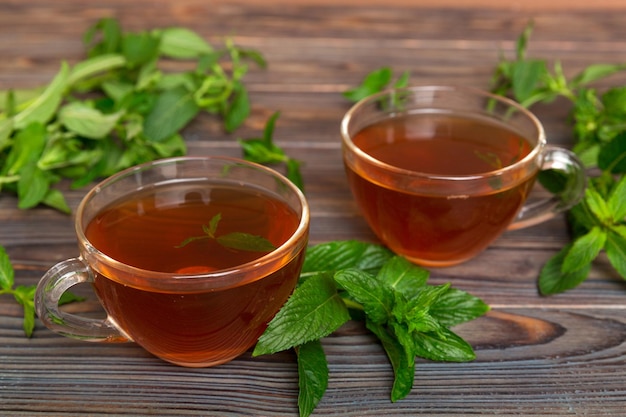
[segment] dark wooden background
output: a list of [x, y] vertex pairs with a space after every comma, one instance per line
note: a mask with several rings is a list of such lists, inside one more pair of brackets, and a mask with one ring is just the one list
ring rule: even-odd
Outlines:
[[[412, 83], [454, 83], [487, 88], [500, 54], [512, 56], [516, 39], [531, 18], [536, 22], [528, 53], [534, 57], [561, 61], [568, 76], [593, 63], [626, 62], [626, 3], [606, 1], [593, 3], [539, 2], [446, 1], [438, 5], [424, 1], [254, 1], [166, 0], [150, 1], [0, 0], [0, 89], [34, 87], [49, 82], [63, 60], [74, 62], [83, 58], [82, 33], [102, 16], [116, 16], [128, 31], [178, 25], [189, 27], [215, 43], [230, 35], [238, 45], [260, 50], [270, 65], [264, 70], [252, 68], [245, 80], [254, 109], [245, 126], [231, 136], [223, 133], [217, 120], [200, 116], [185, 132], [190, 154], [242, 155], [235, 138], [259, 136], [269, 115], [281, 111], [274, 137], [290, 156], [304, 161], [303, 174], [312, 211], [311, 243], [340, 239], [375, 240], [354, 206], [346, 183], [340, 158], [339, 123], [349, 104], [340, 93], [359, 83], [367, 72], [388, 64], [398, 73], [409, 69]], [[589, 279], [574, 291], [547, 298], [538, 296], [536, 282], [541, 265], [570, 240], [561, 216], [538, 227], [507, 233], [478, 258], [460, 266], [432, 271], [432, 283], [449, 282], [482, 298], [494, 308], [487, 316], [455, 329], [477, 349], [477, 361], [460, 365], [418, 361], [414, 390], [408, 398], [393, 404], [389, 401], [392, 372], [381, 348], [359, 323], [352, 322], [323, 341], [330, 365], [330, 387], [314, 415], [371, 416], [427, 415], [431, 416], [491, 415], [500, 416], [624, 416], [626, 403], [626, 285], [601, 257], [594, 265]], [[100, 345], [62, 338], [38, 324], [33, 339], [23, 337], [20, 308], [9, 296], [0, 296], [0, 414], [10, 416], [94, 416], [99, 415], [296, 416], [298, 386], [294, 356], [290, 352], [252, 359], [248, 353], [226, 365], [206, 369], [185, 369], [155, 359], [134, 344]], [[0, 195], [0, 243], [13, 259], [18, 284], [33, 285], [52, 264], [77, 254], [72, 218], [44, 208], [20, 212], [13, 197]], [[549, 142], [569, 147], [568, 103], [558, 102], [534, 109], [548, 131]], [[86, 302], [69, 306], [75, 312], [98, 313], [98, 304], [91, 295]], [[600, 83], [598, 88], [626, 84], [623, 73]], [[69, 191], [69, 200], [74, 207], [87, 190]]]

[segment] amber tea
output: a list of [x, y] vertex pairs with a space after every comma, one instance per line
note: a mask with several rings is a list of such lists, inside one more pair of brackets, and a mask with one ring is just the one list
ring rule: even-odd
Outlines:
[[[36, 311], [43, 323], [53, 331], [66, 336], [92, 342], [135, 342], [156, 356], [176, 364], [193, 367], [213, 366], [234, 359], [253, 345], [293, 290], [298, 280], [308, 239], [309, 217], [308, 205], [301, 191], [282, 175], [268, 168], [242, 160], [224, 157], [208, 156], [164, 159], [130, 168], [104, 180], [89, 191], [76, 209], [75, 224], [80, 256], [62, 261], [50, 268], [40, 281], [35, 296]], [[91, 283], [107, 315], [105, 319], [93, 318], [59, 309], [59, 301], [65, 290], [82, 283]]]
[[[257, 190], [203, 183], [184, 183], [157, 187], [118, 202], [103, 210], [87, 226], [85, 237], [103, 253], [125, 264], [147, 270], [180, 274], [199, 274], [232, 268], [251, 262], [263, 255], [264, 251], [234, 249], [221, 244], [215, 239], [199, 239], [182, 246], [181, 242], [190, 237], [202, 234], [202, 228], [218, 215], [220, 219], [216, 229], [216, 236], [237, 233], [263, 237], [278, 248], [295, 232], [299, 222], [297, 214], [283, 202]], [[286, 266], [266, 277], [252, 275], [231, 287], [204, 292], [172, 293], [129, 286], [112, 276], [97, 272], [94, 283], [97, 294], [112, 319], [145, 349], [169, 361], [190, 364], [197, 362], [202, 365], [207, 352], [211, 352], [212, 361], [217, 362], [251, 346], [265, 328], [277, 309], [286, 301], [297, 278], [302, 259], [297, 256]]]
[[468, 117], [442, 112], [423, 112], [387, 118], [365, 127], [353, 135], [352, 140], [355, 146], [376, 160], [396, 169], [426, 174], [407, 184], [394, 180], [390, 173], [388, 181], [371, 178], [366, 164], [346, 163], [347, 175], [354, 195], [371, 228], [390, 248], [420, 263], [433, 266], [449, 264], [450, 259], [467, 260], [482, 250], [510, 224], [524, 203], [533, 184], [535, 175], [528, 175], [511, 184], [502, 184], [497, 177], [469, 193], [459, 189], [457, 184], [430, 189], [428, 183], [436, 176], [447, 177], [470, 178], [475, 175], [482, 175], [513, 165], [527, 156], [533, 148], [527, 139], [504, 124], [485, 119]]

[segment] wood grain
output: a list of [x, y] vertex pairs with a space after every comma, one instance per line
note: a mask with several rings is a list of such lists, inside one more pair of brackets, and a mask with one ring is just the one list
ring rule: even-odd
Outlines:
[[[150, 1], [0, 0], [0, 88], [29, 88], [49, 82], [63, 59], [73, 63], [83, 57], [82, 33], [101, 16], [116, 16], [127, 29], [140, 30], [177, 25], [190, 27], [215, 43], [230, 35], [239, 45], [260, 50], [269, 62], [268, 69], [252, 68], [246, 79], [254, 109], [245, 126], [233, 135], [225, 134], [215, 119], [203, 115], [184, 131], [190, 154], [242, 155], [235, 138], [259, 136], [267, 117], [277, 110], [281, 112], [274, 136], [290, 155], [304, 161], [303, 174], [312, 211], [311, 243], [343, 239], [375, 240], [351, 199], [342, 168], [338, 132], [341, 117], [350, 105], [340, 94], [373, 69], [390, 64], [397, 72], [410, 70], [413, 83], [455, 83], [487, 88], [501, 52], [512, 56], [516, 38], [531, 18], [536, 25], [528, 53], [562, 63], [567, 74], [573, 74], [592, 63], [626, 61], [626, 14], [620, 11], [623, 1], [584, 2], [495, 2], [357, 1], [353, 0], [321, 1]], [[389, 399], [393, 372], [381, 348], [359, 322], [351, 322], [323, 341], [332, 374], [329, 388], [314, 416], [460, 416], [469, 415], [522, 416], [622, 416], [626, 405], [626, 283], [613, 272], [603, 256], [594, 265], [589, 279], [576, 290], [554, 297], [539, 297], [535, 283], [542, 264], [570, 240], [564, 219], [559, 217], [537, 227], [506, 233], [478, 258], [457, 267], [431, 270], [432, 283], [449, 282], [480, 297], [493, 306], [489, 315], [454, 329], [476, 347], [477, 359], [469, 364], [418, 362], [414, 390], [406, 399], [392, 404]], [[33, 339], [23, 337], [20, 308], [10, 297], [0, 295], [0, 415], [15, 416], [177, 415], [216, 416], [296, 416], [298, 388], [295, 361], [291, 351], [253, 359], [249, 352], [228, 364], [209, 369], [186, 369], [161, 362], [133, 344], [92, 344], [56, 336], [38, 323]], [[17, 210], [15, 197], [0, 194], [0, 244], [6, 248], [16, 268], [16, 280], [23, 285], [34, 284], [52, 264], [77, 254], [72, 218], [44, 208], [27, 211]], [[571, 145], [567, 102], [558, 102], [535, 109], [553, 144]], [[89, 288], [79, 288], [88, 301], [66, 307], [78, 314], [103, 314]], [[87, 189], [67, 190], [68, 201], [75, 208]], [[600, 83], [599, 88], [624, 84], [626, 75], [620, 74]]]

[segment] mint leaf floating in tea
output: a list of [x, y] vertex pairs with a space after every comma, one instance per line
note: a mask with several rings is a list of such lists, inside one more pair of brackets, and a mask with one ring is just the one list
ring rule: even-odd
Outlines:
[[223, 235], [216, 238], [216, 241], [223, 246], [229, 248], [238, 250], [258, 252], [270, 252], [276, 248], [270, 241], [261, 236], [238, 232], [235, 232]]
[[395, 376], [390, 398], [393, 402], [404, 398], [412, 390], [416, 356], [439, 361], [469, 361], [475, 357], [472, 347], [448, 328], [473, 319], [486, 313], [490, 308], [479, 299], [447, 285], [433, 286], [427, 284], [428, 272], [378, 245], [355, 241], [335, 241], [308, 247], [299, 284], [290, 298], [271, 322], [254, 349], [253, 356], [273, 353], [291, 348], [296, 349], [300, 384], [299, 408], [301, 417], [310, 415], [323, 395], [328, 383], [328, 365], [319, 340], [336, 330], [351, 318], [364, 320], [366, 326], [380, 341], [390, 361]]
[[256, 252], [271, 252], [276, 248], [269, 240], [261, 236], [240, 232], [234, 232], [226, 234], [220, 236], [216, 236], [217, 227], [222, 217], [221, 213], [217, 213], [210, 221], [208, 225], [202, 225], [203, 235], [195, 236], [187, 238], [175, 247], [181, 248], [195, 241], [209, 239], [213, 239], [224, 247], [237, 250]]

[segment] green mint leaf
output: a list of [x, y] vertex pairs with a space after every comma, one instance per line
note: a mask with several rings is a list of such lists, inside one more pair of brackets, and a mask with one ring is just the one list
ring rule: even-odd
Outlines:
[[34, 294], [36, 290], [36, 285], [31, 286], [18, 286], [14, 289], [13, 294], [15, 299], [23, 308], [24, 315], [23, 324], [23, 329], [26, 336], [31, 338], [35, 325]]
[[0, 120], [0, 152], [12, 145], [11, 144], [10, 136], [13, 132], [13, 120], [14, 119], [10, 118]]
[[605, 247], [607, 256], [611, 264], [621, 277], [626, 280], [626, 237], [609, 231]]
[[81, 136], [92, 139], [101, 139], [109, 135], [115, 127], [122, 116], [124, 112], [118, 112], [110, 114], [105, 114], [94, 108], [81, 102], [72, 102], [62, 107], [59, 112], [59, 121], [69, 130]]
[[182, 248], [193, 242], [201, 240], [203, 240], [211, 238], [211, 237], [207, 235], [202, 235], [204, 236], [195, 236], [184, 239], [182, 242], [175, 246], [175, 248]]
[[164, 29], [160, 33], [161, 40], [159, 45], [159, 49], [162, 54], [169, 57], [177, 59], [187, 59], [196, 58], [202, 55], [213, 52], [213, 48], [199, 35], [195, 32], [186, 28], [180, 27], [172, 27]]
[[614, 65], [616, 64], [594, 64], [583, 69], [580, 73], [573, 77], [570, 83], [572, 87], [577, 87], [585, 85], [601, 79], [616, 73], [625, 69], [626, 67], [624, 64]]
[[534, 95], [538, 84], [547, 73], [547, 70], [545, 61], [539, 60], [526, 60], [513, 63], [512, 72], [512, 88], [515, 99], [520, 102], [524, 102]]
[[387, 328], [390, 333], [402, 347], [402, 351], [405, 355], [405, 360], [409, 367], [415, 367], [415, 358], [417, 355], [414, 344], [414, 336], [405, 323], [392, 320], [387, 323]]
[[356, 269], [351, 268], [339, 271], [334, 275], [334, 279], [342, 288], [348, 292], [352, 299], [361, 304], [369, 320], [377, 324], [385, 323], [391, 315], [391, 310], [389, 306], [393, 305], [393, 295], [390, 289], [382, 284], [376, 277], [366, 272]]
[[7, 291], [12, 290], [14, 283], [14, 270], [9, 257], [4, 247], [0, 246], [0, 290]]
[[52, 118], [62, 100], [66, 88], [69, 71], [69, 67], [67, 63], [63, 62], [59, 71], [51, 82], [42, 93], [23, 110], [18, 113], [14, 116], [14, 128], [19, 129], [23, 128], [34, 122], [45, 124]]
[[284, 163], [286, 166], [286, 177], [297, 186], [300, 190], [304, 191], [304, 183], [300, 169], [301, 162], [287, 156], [284, 151], [273, 142], [273, 134], [276, 121], [280, 114], [279, 112], [275, 112], [267, 121], [261, 138], [244, 139], [238, 139], [246, 160], [262, 164], [267, 164]]
[[338, 293], [331, 275], [326, 273], [319, 273], [309, 278], [300, 285], [269, 324], [266, 330], [259, 339], [253, 353], [254, 356], [274, 353], [307, 343], [329, 335], [350, 319], [348, 310]]
[[[90, 47], [88, 51], [88, 56], [100, 55], [119, 51], [122, 37], [122, 31], [117, 20], [113, 18], [102, 18], [95, 24], [86, 31], [83, 37], [83, 41], [86, 46]], [[99, 33], [101, 36], [100, 42], [95, 42], [95, 38]]]
[[603, 144], [597, 158], [597, 166], [604, 171], [615, 174], [622, 174], [626, 173], [626, 131], [623, 131], [607, 143]]
[[620, 224], [618, 225], [613, 225], [612, 229], [611, 227], [611, 232], [612, 232], [622, 237], [626, 238], [626, 224]]
[[198, 114], [199, 109], [194, 100], [193, 95], [184, 88], [181, 87], [170, 90], [168, 90], [159, 95], [153, 108], [146, 118], [144, 124], [144, 133], [149, 140], [158, 142], [166, 139], [177, 132]]
[[586, 208], [586, 204], [583, 202], [578, 203], [578, 204], [571, 208], [568, 214], [568, 221], [572, 230], [572, 234], [574, 238], [585, 234], [592, 228], [597, 224], [597, 220], [593, 214]]
[[297, 355], [299, 382], [299, 389], [298, 404], [300, 417], [308, 417], [314, 410], [326, 391], [328, 384], [329, 374], [327, 360], [321, 344], [318, 339], [296, 347], [295, 351]]
[[238, 250], [260, 252], [270, 252], [277, 248], [268, 240], [261, 236], [238, 232], [235, 232], [217, 237], [216, 241], [223, 246], [229, 248]]
[[236, 82], [233, 97], [224, 115], [224, 125], [227, 132], [233, 132], [243, 123], [250, 113], [250, 104], [248, 94], [246, 89], [241, 82]]
[[416, 355], [434, 361], [459, 362], [465, 362], [474, 360], [476, 356], [471, 346], [463, 339], [450, 330], [442, 327], [439, 331], [431, 332], [417, 333], [414, 337], [414, 347]]
[[162, 141], [158, 142], [150, 142], [149, 144], [155, 151], [160, 157], [164, 158], [178, 156], [184, 156], [187, 152], [187, 147], [184, 139], [181, 135], [177, 133], [169, 137]]
[[626, 176], [622, 176], [611, 192], [609, 198], [607, 202], [608, 208], [613, 217], [614, 222], [618, 222], [623, 221], [626, 216]]
[[405, 70], [394, 84], [394, 88], [405, 88], [409, 85], [410, 72]]
[[563, 248], [542, 267], [539, 278], [539, 290], [542, 295], [551, 295], [564, 292], [568, 290], [576, 287], [585, 280], [588, 276], [591, 268], [591, 264], [587, 264], [582, 267], [571, 272], [565, 273], [562, 270], [562, 265], [565, 258], [574, 244], [568, 244]]
[[609, 208], [607, 203], [599, 193], [595, 189], [588, 187], [585, 192], [585, 196], [584, 201], [587, 206], [594, 215], [603, 223], [607, 223], [611, 222], [613, 216]]
[[323, 243], [309, 247], [307, 250], [302, 272], [305, 275], [321, 271], [336, 271], [351, 268], [355, 268], [375, 275], [382, 267], [393, 255], [391, 251], [383, 246], [354, 240], [347, 240], [345, 241], [335, 241]]
[[153, 61], [158, 57], [159, 53], [160, 38], [153, 34], [145, 32], [140, 33], [127, 33], [122, 37], [121, 48], [122, 53], [130, 67], [137, 67], [143, 64]]
[[430, 307], [429, 312], [440, 324], [447, 327], [451, 327], [474, 319], [483, 315], [489, 311], [490, 307], [479, 298], [468, 293], [454, 288], [449, 288], [445, 293], [441, 294], [434, 304]]
[[400, 323], [403, 323], [411, 333], [416, 332], [423, 332], [438, 331], [442, 326], [430, 313], [430, 308], [443, 293], [447, 292], [449, 288], [449, 284], [438, 286], [423, 286], [418, 289], [412, 294], [397, 294], [393, 311], [394, 318]]
[[216, 236], [217, 227], [222, 217], [220, 212], [210, 219], [209, 225], [201, 225], [204, 235], [191, 237], [183, 240], [176, 248], [181, 248], [195, 241], [207, 239], [215, 239], [222, 247], [239, 250], [258, 252], [270, 252], [276, 249], [276, 246], [272, 244], [269, 240], [264, 237], [240, 232], [233, 232], [217, 237]]
[[46, 134], [45, 127], [40, 123], [34, 122], [19, 131], [13, 138], [13, 145], [4, 163], [4, 167], [0, 167], [1, 172], [11, 175], [17, 174], [24, 166], [36, 164], [42, 153], [46, 144]]
[[381, 91], [390, 83], [392, 76], [392, 70], [388, 67], [382, 67], [367, 74], [360, 85], [358, 87], [348, 90], [343, 93], [344, 97], [353, 102], [357, 102], [364, 98]]
[[526, 56], [527, 47], [528, 43], [533, 31], [534, 27], [534, 23], [531, 19], [527, 24], [522, 32], [518, 38], [516, 42], [516, 57], [518, 61], [525, 60]]
[[377, 279], [392, 289], [409, 297], [414, 296], [425, 286], [429, 276], [428, 271], [412, 263], [405, 258], [399, 256], [395, 256], [386, 262], [377, 275]]
[[71, 214], [71, 209], [68, 204], [64, 196], [60, 190], [50, 188], [46, 194], [41, 202], [42, 203], [63, 213], [67, 214]]
[[282, 162], [288, 160], [283, 150], [276, 146], [272, 143], [268, 144], [264, 139], [251, 139], [241, 140], [240, 138], [239, 143], [242, 148], [246, 160], [261, 164], [270, 164]]
[[205, 233], [209, 236], [213, 238], [215, 236], [218, 225], [222, 218], [221, 213], [219, 213], [212, 217], [207, 228], [203, 224], [203, 229]]
[[414, 360], [412, 365], [408, 359], [412, 353], [408, 353], [402, 344], [391, 334], [390, 334], [385, 326], [368, 321], [366, 321], [367, 328], [379, 339], [392, 366], [394, 373], [394, 380], [391, 393], [391, 401], [395, 402], [404, 398], [409, 394], [413, 386], [415, 369]]
[[70, 86], [74, 85], [86, 79], [102, 73], [104, 73], [122, 68], [126, 65], [127, 61], [123, 56], [119, 54], [110, 53], [108, 54], [99, 55], [79, 62], [72, 67], [67, 79], [67, 84]]
[[274, 112], [270, 117], [266, 123], [264, 128], [262, 140], [264, 142], [269, 146], [273, 143], [273, 135], [277, 119], [280, 117], [280, 112]]
[[566, 274], [580, 269], [591, 263], [598, 255], [603, 248], [607, 237], [607, 233], [599, 227], [595, 226], [588, 233], [575, 239], [570, 249], [565, 257], [561, 266], [562, 272]]
[[288, 158], [286, 162], [287, 171], [286, 172], [286, 177], [303, 192], [305, 190], [304, 181], [300, 169], [301, 163], [302, 162], [291, 158]]
[[33, 164], [30, 164], [23, 167], [20, 171], [20, 178], [17, 185], [17, 192], [19, 199], [18, 208], [23, 209], [28, 209], [34, 207], [43, 202], [49, 191], [50, 183], [47, 174]]
[[265, 59], [262, 54], [255, 50], [247, 49], [237, 48], [239, 54], [242, 59], [248, 59], [255, 63], [260, 68], [267, 68], [267, 63]]
[[[134, 91], [134, 85], [127, 81], [114, 79], [112, 80], [104, 81], [101, 86], [107, 97], [111, 98], [115, 103], [120, 103], [127, 97], [133, 96]], [[177, 84], [171, 87], [171, 88], [180, 86]], [[163, 87], [159, 86], [163, 89], [168, 89], [168, 87]], [[120, 104], [120, 107], [125, 107], [125, 106]], [[129, 110], [131, 108], [129, 105]]]

